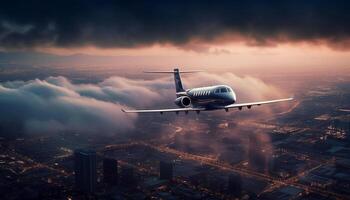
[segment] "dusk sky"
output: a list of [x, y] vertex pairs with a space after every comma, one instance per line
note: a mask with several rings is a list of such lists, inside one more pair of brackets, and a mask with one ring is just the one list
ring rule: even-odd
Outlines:
[[[87, 62], [85, 58], [77, 57], [74, 61], [74, 67], [91, 65], [92, 66], [124, 68], [136, 67], [163, 68], [170, 69], [174, 66], [184, 66], [188, 68], [202, 68], [214, 70], [227, 69], [277, 69], [281, 71], [290, 70], [298, 71], [324, 69], [336, 69], [341, 71], [349, 68], [350, 56], [350, 28], [349, 24], [350, 18], [349, 10], [350, 5], [349, 1], [326, 1], [320, 0], [298, 1], [268, 1], [120, 1], [24, 1], [20, 3], [13, 1], [4, 1], [0, 9], [0, 49], [2, 53], [0, 59], [4, 63], [15, 63], [28, 53], [47, 53], [61, 56], [82, 55], [94, 56]], [[10, 61], [6, 58], [13, 52], [20, 54]], [[60, 65], [60, 62], [52, 62], [48, 65]], [[36, 64], [46, 65], [45, 61], [41, 63], [36, 59]]]

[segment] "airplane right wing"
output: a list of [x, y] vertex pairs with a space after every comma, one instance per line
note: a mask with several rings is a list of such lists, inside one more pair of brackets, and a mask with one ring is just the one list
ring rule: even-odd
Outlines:
[[140, 110], [127, 110], [121, 109], [123, 112], [128, 113], [158, 113], [163, 114], [165, 112], [173, 112], [178, 113], [182, 111], [186, 113], [188, 113], [190, 111], [196, 111], [198, 114], [201, 111], [205, 110], [205, 108], [172, 108], [170, 109], [158, 109], [150, 110], [152, 109]]
[[286, 101], [290, 101], [294, 99], [291, 97], [292, 98], [279, 99], [264, 101], [256, 102], [246, 103], [232, 104], [224, 107], [225, 109], [234, 108], [239, 108], [240, 110], [244, 107], [246, 107], [250, 109], [253, 106], [257, 106], [255, 105], [259, 106], [263, 104], [268, 104], [280, 102]]

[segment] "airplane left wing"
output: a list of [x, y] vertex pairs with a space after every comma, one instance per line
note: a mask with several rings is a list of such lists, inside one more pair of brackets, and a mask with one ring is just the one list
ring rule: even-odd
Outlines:
[[121, 109], [123, 112], [128, 113], [158, 113], [163, 114], [165, 112], [173, 112], [178, 113], [182, 111], [186, 113], [188, 113], [190, 111], [196, 111], [198, 114], [201, 111], [206, 110], [203, 108], [173, 108], [171, 109], [161, 109], [147, 110], [127, 110]]
[[224, 107], [225, 109], [234, 108], [239, 108], [240, 110], [244, 107], [246, 107], [250, 109], [253, 106], [259, 106], [265, 104], [277, 103], [278, 102], [289, 101], [293, 100], [292, 96], [291, 98], [279, 99], [264, 101], [257, 102], [245, 103], [234, 104], [228, 105]]

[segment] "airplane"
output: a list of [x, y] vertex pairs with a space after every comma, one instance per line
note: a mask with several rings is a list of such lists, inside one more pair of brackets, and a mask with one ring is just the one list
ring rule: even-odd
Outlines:
[[[149, 73], [168, 74], [170, 73], [174, 75], [175, 84], [176, 92], [176, 98], [174, 102], [179, 108], [152, 109], [130, 110], [120, 109], [126, 113], [159, 113], [161, 114], [170, 112], [174, 112], [177, 114], [180, 112], [184, 112], [187, 114], [192, 111], [198, 114], [202, 111], [223, 110], [228, 111], [233, 108], [237, 108], [241, 111], [245, 106], [249, 109], [253, 106], [259, 106], [261, 105], [293, 100], [293, 98], [276, 99], [272, 100], [254, 102], [246, 103], [236, 103], [237, 97], [235, 93], [232, 88], [226, 85], [218, 85], [205, 87], [201, 87], [184, 90], [180, 76], [180, 72], [178, 68], [175, 68], [174, 71], [147, 71], [144, 73]], [[181, 73], [192, 73], [199, 72], [201, 71], [181, 71]]]

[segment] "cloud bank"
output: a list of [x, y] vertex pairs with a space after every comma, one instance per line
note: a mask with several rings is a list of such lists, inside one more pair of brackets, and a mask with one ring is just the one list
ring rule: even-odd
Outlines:
[[[137, 124], [137, 115], [128, 115], [121, 112], [120, 108], [154, 108], [175, 107], [173, 101], [175, 98], [174, 85], [172, 77], [162, 77], [149, 80], [132, 79], [121, 77], [114, 77], [108, 78], [101, 82], [94, 84], [77, 84], [72, 82], [66, 78], [61, 77], [49, 77], [43, 80], [36, 79], [29, 81], [16, 81], [4, 82], [0, 84], [0, 133], [5, 134], [9, 131], [32, 133], [41, 133], [67, 131], [74, 131], [90, 133], [107, 134], [116, 134], [132, 130]], [[186, 76], [183, 81], [189, 87], [202, 86], [219, 83], [224, 83], [233, 86], [236, 90], [238, 96], [244, 100], [261, 100], [270, 97], [276, 97], [281, 94], [278, 89], [259, 80], [251, 77], [239, 77], [229, 73], [221, 75], [217, 75], [205, 73], [201, 73], [188, 77]]]
[[[5, 129], [8, 124], [16, 123], [20, 130], [21, 131], [30, 133], [34, 132], [43, 133], [71, 130], [76, 131], [81, 131], [89, 133], [101, 133], [105, 134], [125, 131], [134, 127], [135, 116], [131, 115], [125, 116], [120, 110], [127, 100], [122, 97], [118, 99], [112, 95], [118, 95], [110, 91], [108, 87], [101, 87], [94, 85], [80, 85], [72, 83], [64, 77], [50, 77], [44, 80], [34, 80], [26, 82], [18, 81], [3, 83], [0, 87], [0, 118]], [[147, 96], [146, 90], [144, 95]]]
[[0, 9], [0, 46], [7, 49], [26, 48], [45, 46], [68, 47], [80, 47], [88, 45], [105, 48], [120, 47], [128, 48], [156, 44], [170, 44], [186, 48], [191, 41], [212, 42], [223, 36], [231, 40], [235, 38], [244, 41], [249, 45], [273, 45], [277, 42], [299, 42], [322, 43], [338, 49], [348, 49], [349, 45], [350, 26], [348, 25], [349, 19], [350, 2], [345, 0], [336, 0], [332, 1], [324, 0], [292, 1], [269, 0], [263, 1], [256, 0], [246, 1], [174, 1], [166, 0], [136, 1], [85, 1], [81, 0], [63, 1], [40, 1], [30, 0], [21, 2], [11, 1], [2, 2]]

